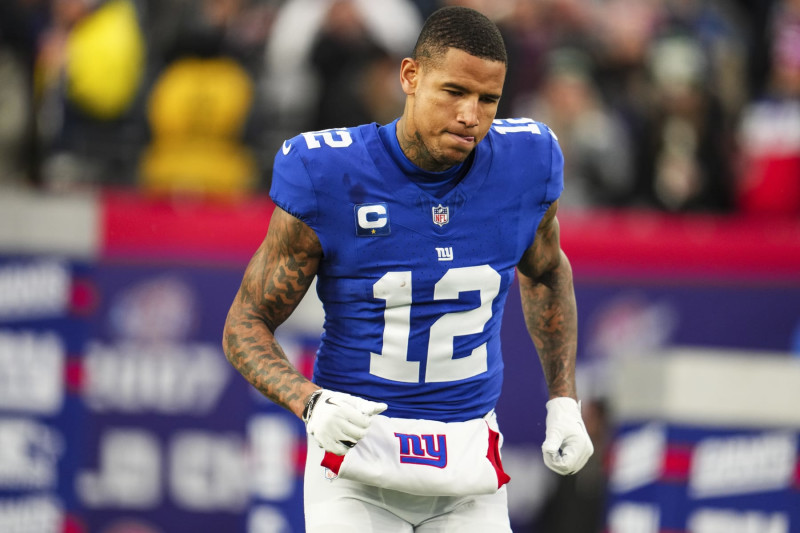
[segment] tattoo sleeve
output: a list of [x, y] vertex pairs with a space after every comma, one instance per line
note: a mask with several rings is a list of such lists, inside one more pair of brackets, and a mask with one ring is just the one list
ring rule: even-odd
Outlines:
[[317, 387], [301, 374], [289, 361], [274, 336], [275, 329], [294, 311], [312, 283], [322, 255], [321, 246], [314, 232], [304, 223], [276, 207], [265, 239], [250, 261], [245, 271], [241, 285], [229, 310], [223, 333], [223, 348], [229, 362], [255, 387], [270, 400], [300, 416], [307, 398]]
[[534, 244], [527, 250], [518, 266], [521, 299], [525, 323], [539, 356], [550, 397], [568, 396], [577, 399], [575, 380], [575, 363], [577, 347], [577, 314], [571, 267], [560, 246], [558, 221], [556, 217], [557, 203], [554, 203], [546, 213], [538, 229]]

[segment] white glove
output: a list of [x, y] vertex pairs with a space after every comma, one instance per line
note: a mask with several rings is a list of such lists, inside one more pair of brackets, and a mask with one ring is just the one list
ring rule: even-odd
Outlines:
[[316, 441], [320, 447], [337, 455], [343, 455], [361, 439], [365, 436], [373, 416], [382, 412], [389, 407], [384, 403], [378, 403], [369, 401], [362, 398], [321, 388], [319, 396], [315, 400], [305, 417], [307, 431]]
[[544, 461], [547, 467], [562, 475], [575, 474], [584, 466], [594, 451], [593, 445], [581, 417], [580, 403], [569, 397], [558, 397], [547, 402], [546, 406], [548, 413], [546, 419], [546, 437], [542, 447]]

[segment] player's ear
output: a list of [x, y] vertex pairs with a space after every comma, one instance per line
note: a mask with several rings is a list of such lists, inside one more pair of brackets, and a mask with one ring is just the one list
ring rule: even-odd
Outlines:
[[402, 89], [407, 96], [415, 93], [418, 85], [420, 66], [418, 62], [411, 58], [407, 57], [402, 60], [400, 68], [400, 78]]

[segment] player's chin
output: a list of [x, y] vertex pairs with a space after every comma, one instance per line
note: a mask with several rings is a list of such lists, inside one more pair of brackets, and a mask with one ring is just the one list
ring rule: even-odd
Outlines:
[[454, 146], [442, 151], [440, 155], [440, 162], [445, 162], [451, 165], [456, 165], [462, 163], [467, 159], [474, 149], [476, 145], [459, 144], [461, 145]]
[[446, 152], [439, 155], [436, 159], [438, 164], [444, 169], [446, 169], [458, 165], [462, 163], [466, 160], [469, 155], [469, 152], [465, 153], [451, 151]]

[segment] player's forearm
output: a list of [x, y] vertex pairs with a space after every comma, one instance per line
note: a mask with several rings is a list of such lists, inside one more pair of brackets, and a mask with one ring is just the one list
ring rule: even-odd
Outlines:
[[274, 331], [294, 311], [313, 281], [322, 252], [319, 242], [312, 230], [302, 222], [276, 207], [271, 220], [266, 238], [249, 262], [240, 287], [228, 314], [223, 335], [223, 346], [227, 359], [248, 381], [270, 400], [300, 416], [310, 395], [317, 387], [297, 370], [288, 360], [274, 336]]
[[227, 318], [223, 335], [223, 349], [228, 360], [255, 388], [272, 401], [292, 412], [299, 417], [309, 396], [317, 387], [297, 370], [288, 360], [284, 352], [263, 320], [247, 314], [235, 305], [231, 309]]
[[536, 279], [529, 278], [523, 275], [519, 276], [523, 312], [527, 328], [537, 350], [551, 398], [565, 396], [577, 399], [575, 383], [575, 363], [577, 344], [577, 314], [571, 267], [563, 252], [557, 267]]

